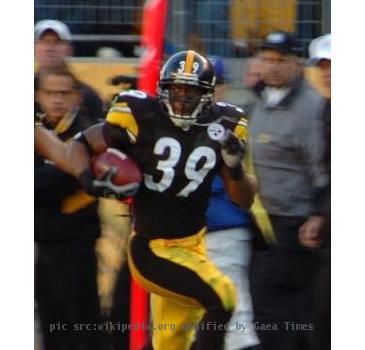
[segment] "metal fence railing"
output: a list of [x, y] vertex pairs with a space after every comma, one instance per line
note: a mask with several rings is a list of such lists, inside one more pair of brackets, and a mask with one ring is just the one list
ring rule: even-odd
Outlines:
[[250, 55], [265, 36], [270, 32], [276, 30], [285, 30], [296, 34], [304, 49], [312, 39], [322, 33], [322, 22], [330, 16], [329, 12], [324, 14], [322, 2], [327, 0], [215, 0], [185, 1], [171, 0], [170, 4], [168, 24], [170, 28], [166, 31], [170, 41], [176, 45], [178, 50], [192, 44], [205, 50], [208, 54], [226, 57], [240, 57]]
[[98, 49], [106, 44], [118, 50], [122, 56], [134, 56], [133, 47], [138, 45], [141, 26], [142, 12], [144, 1], [140, 0], [35, 0], [35, 21], [46, 19], [57, 19], [66, 23], [73, 34], [73, 40], [76, 41], [75, 45], [75, 55], [82, 56], [93, 56], [97, 54]]
[[67, 23], [75, 33], [79, 34], [83, 33], [90, 34], [100, 34], [104, 31], [109, 33], [115, 31], [112, 27], [128, 26], [134, 30], [139, 30], [141, 19], [143, 0], [61, 0], [35, 0], [35, 21], [48, 18], [58, 19]]
[[[323, 23], [330, 23], [330, 14], [328, 10], [328, 0], [168, 0], [168, 16], [166, 32], [166, 40], [170, 51], [194, 47], [212, 55], [218, 55], [228, 58], [238, 58], [252, 54], [262, 38], [272, 30], [286, 30], [295, 33], [301, 42], [303, 48], [307, 47], [309, 41], [323, 32]], [[124, 50], [127, 42], [133, 42], [137, 45], [141, 27], [142, 10], [145, 0], [35, 0], [35, 21], [47, 18], [59, 19], [68, 24], [77, 41], [86, 41], [90, 47], [90, 41], [121, 41]], [[132, 54], [128, 51], [126, 55]]]

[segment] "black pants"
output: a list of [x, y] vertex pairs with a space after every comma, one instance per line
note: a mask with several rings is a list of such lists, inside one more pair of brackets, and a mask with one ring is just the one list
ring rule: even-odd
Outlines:
[[[127, 262], [120, 269], [114, 292], [113, 303], [110, 318], [112, 323], [116, 325], [122, 324], [127, 325], [130, 321], [130, 281], [131, 277], [129, 269]], [[108, 349], [118, 350], [129, 349], [129, 338], [130, 334], [129, 330], [119, 330], [116, 327], [111, 333], [109, 339], [110, 346]]]
[[312, 349], [313, 345], [315, 329], [314, 317], [313, 290], [316, 273], [317, 255], [300, 247], [297, 237], [299, 228], [305, 219], [300, 218], [274, 218], [272, 221], [278, 242], [277, 246], [269, 247], [268, 249], [255, 251], [252, 258], [250, 280], [251, 294], [253, 302], [256, 329], [264, 350], [303, 350]]
[[331, 271], [330, 250], [327, 249], [320, 252], [319, 257], [319, 263], [315, 283], [314, 300], [315, 310], [315, 318], [317, 341], [317, 345], [316, 350], [331, 350]]
[[103, 332], [97, 329], [100, 321], [100, 312], [96, 278], [96, 258], [94, 248], [94, 239], [58, 244], [38, 244], [38, 256], [35, 269], [35, 295], [38, 307], [45, 348], [47, 350], [77, 350], [102, 349]]

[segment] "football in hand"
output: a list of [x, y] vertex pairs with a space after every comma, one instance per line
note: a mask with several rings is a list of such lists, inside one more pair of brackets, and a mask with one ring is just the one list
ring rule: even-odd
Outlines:
[[136, 182], [139, 183], [142, 181], [142, 174], [136, 162], [125, 154], [118, 150], [112, 148], [108, 148], [107, 150], [95, 156], [92, 161], [92, 169], [94, 174], [97, 179], [101, 179], [105, 173], [113, 167], [115, 167], [116, 171], [112, 178], [112, 182], [116, 185], [125, 185]]

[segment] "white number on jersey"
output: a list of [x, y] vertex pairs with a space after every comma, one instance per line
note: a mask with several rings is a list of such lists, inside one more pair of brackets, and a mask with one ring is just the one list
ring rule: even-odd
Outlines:
[[[168, 159], [158, 161], [157, 166], [157, 170], [161, 170], [163, 174], [161, 178], [158, 182], [154, 182], [152, 175], [146, 174], [144, 176], [144, 182], [147, 188], [155, 191], [162, 192], [168, 189], [172, 184], [175, 174], [174, 168], [180, 159], [182, 149], [180, 143], [175, 139], [168, 137], [163, 137], [157, 141], [154, 150], [154, 154], [159, 155], [163, 155], [167, 149], [169, 153]], [[216, 163], [216, 154], [212, 148], [204, 146], [199, 146], [188, 157], [185, 167], [185, 175], [190, 182], [176, 195], [186, 197], [198, 188], [211, 169], [213, 169]], [[206, 160], [198, 171], [196, 166], [202, 159]]]
[[137, 90], [127, 90], [119, 93], [119, 96], [130, 96], [138, 98], [143, 99], [147, 98], [147, 94], [145, 92]]
[[181, 152], [181, 145], [175, 139], [167, 137], [163, 137], [156, 142], [154, 149], [154, 154], [159, 155], [163, 155], [166, 149], [170, 150], [168, 159], [164, 160], [160, 160], [157, 164], [157, 169], [163, 172], [163, 175], [159, 182], [154, 182], [153, 177], [147, 174], [144, 175], [144, 180], [145, 184], [149, 189], [161, 192], [165, 191], [169, 187], [170, 187], [173, 180], [175, 174], [174, 167], [178, 162], [180, 158]]

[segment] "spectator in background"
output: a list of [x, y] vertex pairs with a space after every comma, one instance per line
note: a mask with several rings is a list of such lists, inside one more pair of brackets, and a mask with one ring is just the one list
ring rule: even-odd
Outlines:
[[[220, 270], [232, 280], [235, 285], [237, 293], [237, 305], [229, 324], [225, 339], [225, 350], [260, 349], [259, 340], [257, 336], [253, 322], [253, 310], [249, 287], [249, 282], [248, 275], [251, 256], [251, 241], [253, 234], [251, 227], [251, 221], [248, 212], [240, 208], [229, 199], [222, 180], [220, 176], [216, 176], [213, 181], [212, 186], [212, 190], [207, 213], [208, 232], [206, 238], [207, 251], [210, 258]], [[226, 101], [225, 90], [225, 72], [223, 60], [218, 57], [209, 57], [215, 68], [216, 80], [216, 100], [221, 101]]]
[[257, 250], [253, 255], [251, 275], [251, 292], [259, 337], [265, 350], [277, 350], [310, 349], [314, 334], [313, 303], [312, 297], [316, 267], [316, 252], [304, 248], [299, 241], [299, 232], [314, 216], [318, 216], [324, 190], [328, 181], [323, 159], [324, 150], [321, 118], [324, 106], [324, 99], [308, 84], [304, 81], [297, 51], [297, 41], [287, 32], [275, 32], [268, 35], [257, 55], [262, 62], [262, 76], [265, 86], [261, 98], [252, 111], [249, 126], [249, 145], [252, 165], [259, 184], [259, 191], [252, 209], [256, 222], [266, 240], [266, 250]]
[[309, 53], [310, 59], [309, 63], [319, 68], [323, 83], [329, 88], [331, 87], [331, 34], [327, 34], [313, 40], [310, 44], [309, 49]]
[[[329, 90], [331, 86], [331, 34], [327, 34], [312, 41], [309, 47], [309, 52], [310, 58], [309, 63], [319, 68], [321, 81]], [[330, 238], [321, 236], [326, 233], [322, 230], [327, 226], [330, 219], [330, 189], [328, 185], [326, 189], [326, 193], [323, 197], [324, 200], [320, 208], [323, 215], [318, 217], [315, 217], [302, 229], [300, 238], [303, 244], [311, 248], [315, 248], [322, 244], [324, 239]], [[326, 102], [323, 113], [324, 130], [325, 148], [325, 163], [328, 173], [330, 172], [331, 150], [331, 102], [330, 98], [326, 98]]]
[[110, 79], [110, 85], [115, 86], [115, 91], [117, 92], [113, 94], [110, 99], [110, 103], [113, 103], [112, 102], [117, 95], [122, 91], [131, 90], [136, 90], [137, 88], [137, 77], [133, 76], [121, 75], [117, 75]]
[[245, 86], [252, 88], [256, 86], [258, 84], [262, 82], [262, 63], [260, 59], [256, 57], [249, 58], [246, 63], [245, 72], [245, 73], [243, 78]]
[[208, 58], [212, 63], [214, 67], [216, 78], [215, 99], [217, 101], [226, 101], [227, 89], [227, 83], [226, 85], [228, 75], [226, 67], [224, 63], [224, 60], [219, 56], [208, 56]]
[[262, 64], [261, 60], [256, 57], [251, 57], [246, 62], [245, 69], [243, 77], [244, 87], [245, 85], [245, 90], [242, 97], [242, 106], [245, 111], [249, 115], [253, 108], [256, 102], [259, 100], [261, 91], [264, 86], [262, 79]]
[[[306, 226], [302, 227], [300, 234], [300, 241], [303, 246], [310, 248], [320, 248], [319, 255], [319, 265], [316, 278], [315, 297], [315, 316], [318, 334], [318, 339], [317, 350], [330, 350], [331, 346], [331, 255], [330, 251], [331, 247], [330, 239], [331, 217], [331, 192], [330, 183], [325, 191], [320, 209], [322, 215], [314, 217]], [[322, 82], [329, 90], [331, 86], [331, 34], [327, 34], [312, 41], [309, 47], [310, 64], [318, 67]], [[325, 162], [328, 173], [330, 173], [331, 165], [331, 99], [327, 98], [323, 115], [324, 127], [325, 151]]]
[[[99, 221], [97, 213], [97, 201], [83, 192], [78, 181], [72, 176], [65, 173], [46, 160], [39, 156], [35, 169], [35, 238], [38, 254], [35, 269], [35, 291], [44, 343], [45, 350], [84, 349], [101, 350], [101, 334], [91, 330], [75, 330], [75, 324], [100, 322], [100, 314], [96, 278], [96, 258], [94, 249], [95, 241], [100, 233]], [[39, 71], [36, 98], [42, 112], [40, 120], [44, 127], [52, 131], [63, 142], [70, 140], [75, 134], [93, 124], [95, 120], [84, 114], [79, 107], [81, 96], [79, 85], [74, 76], [63, 65], [52, 68], [43, 68]], [[58, 144], [51, 142], [50, 147]], [[63, 328], [56, 328], [59, 323]]]
[[[67, 57], [72, 56], [72, 44], [71, 46], [72, 37], [67, 25], [60, 21], [56, 20], [42, 20], [37, 23], [34, 28], [35, 48], [35, 60], [37, 70], [44, 68], [52, 68], [66, 65], [66, 61]], [[84, 83], [79, 82], [82, 93], [82, 101], [80, 105], [80, 109], [91, 118], [96, 120], [103, 117], [103, 104], [101, 99], [93, 89]], [[35, 90], [37, 90], [38, 80], [37, 73], [35, 79]], [[37, 103], [35, 105], [35, 113], [39, 112], [39, 107]]]
[[123, 91], [132, 89], [133, 90], [137, 89], [137, 77], [134, 76], [118, 75], [114, 77], [110, 80], [111, 85], [118, 87], [118, 91]]
[[52, 131], [48, 130], [41, 124], [36, 124], [34, 132], [34, 143], [36, 155], [39, 157], [41, 163], [43, 163], [43, 158], [52, 160], [58, 168], [68, 173], [67, 150], [67, 145], [60, 140]]
[[[102, 315], [104, 319], [109, 320], [114, 324], [128, 324], [130, 321], [130, 281], [131, 277], [129, 267], [126, 260], [126, 252], [127, 242], [131, 228], [131, 210], [130, 201], [123, 202], [105, 198], [99, 199], [101, 205], [99, 211], [100, 217], [103, 224], [102, 234], [97, 245], [97, 253], [101, 264], [99, 263], [98, 277], [99, 295], [101, 301], [102, 311]], [[122, 331], [115, 329], [110, 332], [107, 340], [109, 348], [114, 349], [128, 349], [129, 345], [129, 330]], [[137, 89], [137, 77], [122, 75], [117, 75], [110, 80], [110, 84], [116, 87], [116, 91], [120, 92], [132, 89], [133, 90]], [[118, 95], [116, 93], [112, 99]]]

